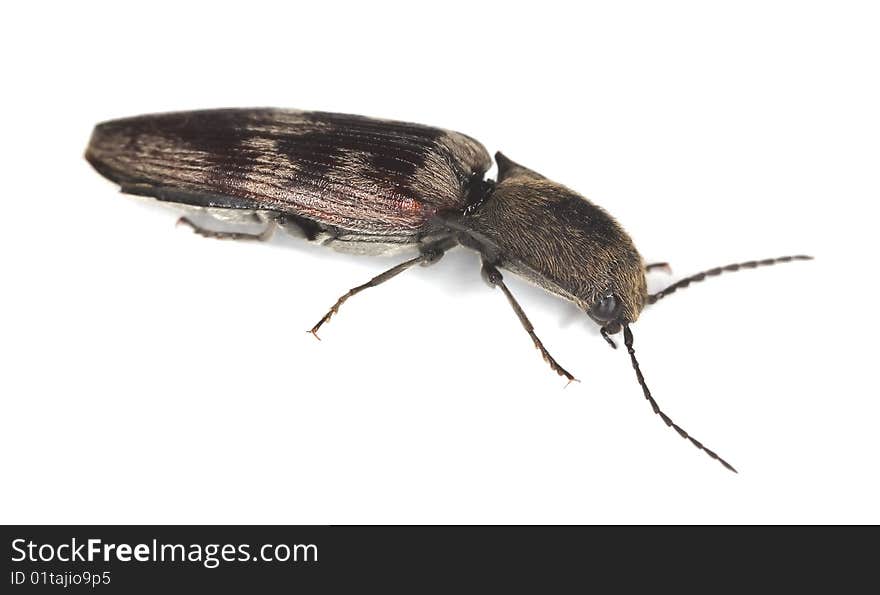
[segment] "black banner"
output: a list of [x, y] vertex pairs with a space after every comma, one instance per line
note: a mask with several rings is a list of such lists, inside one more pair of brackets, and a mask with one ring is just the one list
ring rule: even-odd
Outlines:
[[[664, 583], [686, 581], [697, 574], [723, 578], [727, 585], [760, 573], [764, 585], [791, 586], [791, 580], [833, 569], [835, 557], [844, 567], [834, 580], [853, 579], [873, 566], [873, 549], [835, 547], [815, 528], [775, 528], [505, 527], [181, 526], [2, 526], [4, 568], [2, 593], [87, 591], [98, 593], [129, 593], [204, 589], [247, 590], [278, 587], [324, 591], [371, 586], [397, 586], [417, 590], [440, 586], [467, 590], [476, 586], [523, 585], [526, 580], [541, 588], [612, 581], [616, 586], [637, 588], [648, 577]], [[769, 538], [758, 533], [776, 533]]]

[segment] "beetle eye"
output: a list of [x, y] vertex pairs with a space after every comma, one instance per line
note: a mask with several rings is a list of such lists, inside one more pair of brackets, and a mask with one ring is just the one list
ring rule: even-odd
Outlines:
[[616, 319], [620, 311], [620, 303], [614, 294], [609, 294], [599, 299], [591, 308], [589, 313], [594, 319], [605, 322]]

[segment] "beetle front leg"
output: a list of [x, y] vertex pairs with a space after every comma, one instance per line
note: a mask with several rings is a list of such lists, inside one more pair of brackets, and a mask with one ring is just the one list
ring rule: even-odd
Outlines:
[[645, 265], [645, 272], [650, 272], [653, 270], [658, 269], [667, 274], [671, 274], [672, 270], [670, 264], [666, 262], [659, 262]]
[[545, 348], [543, 344], [534, 332], [534, 328], [525, 313], [503, 281], [503, 277], [496, 266], [484, 260], [482, 267], [482, 274], [487, 283], [493, 287], [500, 287], [524, 328], [531, 338], [535, 346], [539, 351], [544, 359], [556, 373], [567, 378], [569, 382], [578, 380], [560, 365]]
[[265, 224], [265, 229], [261, 232], [257, 233], [224, 231], [217, 231], [209, 229], [195, 223], [186, 216], [182, 216], [177, 220], [177, 225], [185, 225], [189, 227], [196, 233], [204, 237], [217, 239], [265, 241], [270, 240], [274, 233], [276, 226], [275, 222], [259, 216], [256, 218]]
[[450, 245], [449, 243], [439, 243], [421, 247], [420, 255], [402, 263], [378, 275], [362, 285], [353, 288], [339, 298], [326, 314], [308, 331], [320, 340], [317, 332], [323, 324], [329, 321], [332, 316], [336, 314], [343, 303], [353, 296], [364, 290], [381, 284], [389, 280], [413, 266], [417, 264], [423, 264], [428, 265], [438, 261], [443, 255]]

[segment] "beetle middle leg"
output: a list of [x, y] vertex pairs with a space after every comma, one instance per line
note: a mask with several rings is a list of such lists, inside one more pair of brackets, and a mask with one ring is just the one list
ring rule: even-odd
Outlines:
[[317, 331], [337, 313], [342, 304], [353, 296], [369, 288], [377, 286], [389, 280], [417, 264], [431, 264], [438, 261], [452, 244], [445, 242], [443, 243], [431, 244], [420, 248], [420, 255], [395, 266], [371, 279], [367, 282], [351, 289], [339, 298], [330, 309], [309, 332], [320, 340]]
[[556, 373], [568, 379], [569, 383], [578, 380], [558, 363], [547, 350], [534, 331], [533, 326], [519, 304], [503, 281], [503, 277], [497, 267], [484, 259], [482, 267], [482, 274], [487, 283], [493, 287], [500, 287], [524, 328], [531, 338], [535, 346], [539, 351], [544, 359]]

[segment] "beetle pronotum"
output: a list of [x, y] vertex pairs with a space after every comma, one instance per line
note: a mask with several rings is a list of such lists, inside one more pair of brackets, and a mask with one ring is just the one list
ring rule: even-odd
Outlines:
[[387, 281], [416, 264], [430, 265], [457, 244], [476, 250], [482, 257], [482, 275], [491, 286], [500, 288], [541, 355], [555, 372], [571, 381], [575, 378], [550, 355], [503, 279], [500, 268], [510, 271], [575, 304], [599, 325], [601, 335], [614, 348], [613, 334], [623, 331], [623, 341], [644, 396], [665, 423], [732, 472], [732, 466], [672, 421], [659, 407], [646, 383], [635, 355], [631, 327], [644, 307], [694, 282], [726, 272], [811, 258], [802, 254], [722, 266], [687, 277], [652, 295], [647, 292], [646, 272], [668, 266], [664, 263], [646, 264], [621, 226], [605, 211], [578, 194], [496, 153], [497, 181], [484, 179], [493, 161], [482, 144], [463, 134], [421, 125], [339, 114], [271, 109], [226, 109], [149, 115], [106, 122], [95, 126], [85, 157], [99, 173], [120, 185], [122, 192], [146, 196], [195, 209], [228, 220], [261, 222], [262, 232], [210, 231], [186, 216], [179, 220], [201, 235], [215, 238], [265, 240], [278, 228], [333, 247], [370, 254], [410, 248], [419, 254], [345, 293], [309, 331], [315, 335], [349, 297]]

